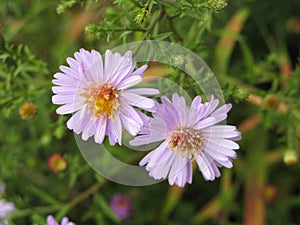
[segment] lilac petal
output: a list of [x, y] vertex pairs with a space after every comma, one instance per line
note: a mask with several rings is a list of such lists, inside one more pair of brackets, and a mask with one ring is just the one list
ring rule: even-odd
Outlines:
[[120, 82], [121, 82], [126, 79], [130, 76], [131, 76], [134, 69], [136, 65], [136, 63], [132, 63], [132, 61], [123, 57], [123, 61], [126, 60], [128, 61], [126, 62], [120, 62], [120, 64], [117, 71], [115, 71], [113, 75], [111, 75], [110, 79], [108, 79], [109, 82], [115, 84], [113, 85], [118, 86]]
[[167, 147], [168, 145], [168, 141], [165, 140], [165, 141], [160, 144], [154, 151], [153, 149], [154, 153], [150, 159], [147, 166], [150, 167], [154, 166], [158, 161], [161, 156]]
[[183, 188], [186, 183], [191, 183], [192, 179], [192, 163], [189, 161], [187, 161], [187, 162], [184, 167], [184, 168], [181, 169], [176, 177], [175, 181], [174, 183], [178, 186]]
[[225, 139], [213, 138], [208, 141], [211, 143], [213, 143], [222, 147], [232, 149], [239, 149], [239, 145], [233, 141]]
[[119, 143], [117, 144], [122, 145], [121, 143], [122, 137], [122, 130], [121, 121], [120, 117], [118, 113], [114, 113], [114, 120], [110, 119], [108, 121], [108, 128], [110, 131], [111, 132], [109, 136], [109, 140], [111, 145], [114, 145], [115, 143]]
[[103, 63], [100, 55], [100, 58], [92, 64], [91, 64], [89, 68], [86, 72], [86, 77], [88, 77], [90, 78], [90, 82], [102, 82], [104, 78], [103, 69]]
[[61, 106], [58, 108], [57, 107], [56, 113], [59, 114], [69, 114], [75, 112], [82, 106], [81, 102], [76, 102], [73, 104], [68, 104]]
[[52, 95], [52, 100], [53, 104], [70, 104], [74, 102], [75, 101], [75, 97], [77, 96], [71, 95], [54, 95], [53, 97]]
[[163, 96], [161, 98], [163, 104], [158, 104], [157, 102], [155, 109], [156, 107], [156, 112], [152, 113], [152, 114], [154, 117], [155, 118], [159, 117], [163, 119], [167, 125], [168, 130], [172, 130], [176, 129], [176, 127], [180, 126], [180, 119], [178, 113], [176, 109], [167, 97]]
[[211, 127], [207, 127], [209, 128], [205, 128], [201, 130], [201, 133], [205, 136], [207, 140], [210, 138], [231, 138], [238, 137], [240, 134], [240, 132], [236, 130], [235, 131], [225, 132], [224, 130], [222, 131], [212, 131]]
[[137, 88], [133, 89], [127, 90], [128, 93], [132, 93], [140, 95], [156, 95], [160, 93], [159, 90], [152, 88]]
[[231, 158], [235, 158], [236, 156], [236, 152], [229, 148], [224, 147], [222, 146], [218, 143], [211, 142], [207, 142], [206, 144], [205, 142], [205, 147], [210, 149], [211, 150], [218, 152], [222, 152], [221, 153], [226, 155]]
[[96, 119], [92, 116], [88, 121], [88, 122], [85, 127], [82, 134], [82, 139], [86, 141], [87, 139], [95, 134], [96, 129], [95, 127], [96, 123]]
[[173, 104], [177, 111], [179, 116], [180, 122], [181, 127], [186, 127], [187, 114], [186, 111], [186, 103], [184, 98], [183, 97], [179, 97], [176, 93], [172, 95], [172, 100]]
[[216, 120], [214, 117], [209, 117], [207, 118], [206, 118], [198, 122], [194, 127], [194, 129], [198, 130], [214, 125]]
[[153, 108], [155, 104], [153, 100], [136, 94], [128, 92], [129, 91], [125, 91], [121, 93], [120, 96], [126, 100], [128, 104], [144, 109], [151, 109]]
[[186, 122], [186, 127], [194, 127], [192, 126], [198, 122], [198, 120], [199, 116], [197, 111], [195, 110], [197, 109], [191, 108], [187, 111]]
[[96, 123], [97, 123], [96, 125], [96, 129], [94, 138], [96, 143], [101, 144], [102, 144], [103, 141], [105, 136], [105, 133], [107, 125], [107, 119], [103, 119], [103, 116], [102, 116], [100, 117], [99, 117]]
[[142, 76], [143, 75], [145, 70], [147, 69], [148, 65], [144, 65], [142, 66], [135, 71], [134, 71], [132, 75], [135, 76]]
[[219, 103], [219, 100], [218, 99], [214, 99], [213, 96], [212, 97], [211, 101], [203, 104], [203, 110], [204, 110], [201, 114], [200, 118], [198, 119], [202, 119], [205, 118], [209, 116], [211, 116], [212, 112], [216, 109]]
[[139, 76], [135, 75], [135, 76], [128, 77], [128, 79], [125, 79], [117, 85], [118, 90], [122, 90], [135, 85], [141, 82], [142, 78]]
[[[184, 157], [179, 156], [175, 157], [174, 161], [171, 167], [168, 179], [170, 185], [174, 185], [176, 180], [182, 176], [183, 176], [187, 177], [185, 173], [188, 172], [184, 170], [184, 169], [187, 163], [190, 163], [189, 159], [185, 157]], [[186, 183], [186, 179], [184, 183], [182, 186], [182, 182], [175, 183], [179, 186], [182, 187]]]
[[47, 224], [45, 225], [59, 225], [52, 215], [51, 215], [47, 217]]
[[104, 67], [104, 74], [106, 75], [106, 79], [103, 81], [106, 82], [106, 80], [110, 77], [108, 77], [112, 72], [112, 70], [114, 67], [113, 55], [111, 51], [110, 50], [106, 50], [105, 54]]
[[220, 113], [227, 113], [231, 110], [232, 106], [231, 104], [226, 104], [222, 106], [213, 112], [212, 115], [213, 116]]
[[121, 121], [124, 128], [133, 136], [137, 135], [142, 125], [142, 124], [139, 123], [134, 119], [130, 117], [125, 116], [125, 114], [120, 114]]
[[68, 57], [66, 60], [70, 67], [71, 68], [77, 68], [79, 64], [74, 58]]
[[204, 104], [202, 104], [202, 100], [201, 96], [196, 96], [193, 100], [190, 108], [193, 108], [195, 110], [200, 109], [198, 108]]
[[139, 163], [140, 166], [143, 166], [147, 164], [155, 153], [155, 150], [153, 150], [144, 157], [143, 158]]
[[215, 176], [210, 164], [215, 162], [209, 162], [204, 154], [202, 153], [201, 155], [200, 153], [196, 159], [196, 161], [201, 172], [205, 180], [209, 180], [211, 181], [215, 179]]
[[236, 129], [236, 127], [235, 126], [227, 125], [215, 125], [207, 129], [210, 129], [212, 133], [213, 132], [228, 132], [235, 131]]
[[138, 136], [129, 142], [130, 145], [134, 146], [138, 146], [147, 144], [155, 142], [160, 141], [166, 138], [167, 130], [167, 128], [165, 122], [161, 118], [157, 118], [155, 119], [151, 119], [149, 125], [149, 129], [150, 133], [143, 135]]
[[166, 179], [168, 176], [171, 166], [173, 163], [176, 156], [173, 152], [168, 149], [165, 149], [163, 154], [164, 158], [158, 163], [151, 167], [147, 166], [146, 168], [149, 173], [150, 176], [157, 180], [160, 179]]
[[52, 90], [54, 94], [65, 95], [76, 95], [79, 91], [80, 93], [80, 88], [76, 87], [77, 86], [73, 87], [75, 86], [69, 87], [56, 86], [52, 87]]

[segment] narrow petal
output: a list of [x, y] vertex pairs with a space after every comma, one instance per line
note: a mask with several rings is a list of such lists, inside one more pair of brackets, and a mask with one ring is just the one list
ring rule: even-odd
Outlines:
[[122, 90], [135, 85], [141, 82], [142, 78], [140, 76], [134, 75], [136, 76], [132, 76], [127, 79], [125, 79], [117, 85], [117, 88], [120, 90]]
[[97, 122], [94, 138], [96, 143], [101, 144], [102, 144], [103, 140], [104, 140], [107, 124], [107, 119], [102, 119], [104, 118], [100, 117]]
[[160, 93], [159, 90], [152, 88], [137, 88], [133, 89], [127, 90], [128, 93], [132, 93], [140, 95], [156, 95]]
[[126, 100], [128, 104], [138, 107], [139, 107], [143, 109], [152, 109], [155, 105], [154, 101], [153, 100], [136, 94], [128, 92], [129, 91], [124, 91], [120, 96]]

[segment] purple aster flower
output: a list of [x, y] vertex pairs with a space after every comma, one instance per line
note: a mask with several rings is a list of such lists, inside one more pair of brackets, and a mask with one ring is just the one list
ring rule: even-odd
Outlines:
[[[47, 221], [46, 225], [59, 225], [59, 224], [52, 215], [50, 215], [47, 217]], [[61, 225], [76, 225], [75, 223], [71, 222], [68, 221], [70, 220], [66, 217], [64, 217], [61, 222]]]
[[94, 50], [90, 52], [80, 48], [80, 51], [75, 53], [73, 58], [67, 58], [68, 67], [64, 66], [60, 66], [61, 72], [55, 74], [53, 82], [56, 86], [52, 88], [54, 95], [52, 98], [53, 104], [64, 104], [55, 111], [59, 114], [67, 114], [74, 113], [67, 123], [67, 127], [72, 130], [77, 134], [82, 133], [82, 139], [86, 140], [93, 135], [96, 143], [102, 143], [106, 134], [109, 138], [110, 145], [118, 144], [121, 145], [122, 131], [123, 126], [131, 135], [135, 136], [143, 125], [141, 114], [134, 106], [146, 110], [151, 111], [155, 104], [154, 101], [140, 95], [154, 95], [159, 93], [157, 89], [146, 88], [126, 89], [141, 82], [143, 73], [147, 67], [147, 64], [134, 71], [136, 63], [132, 61], [132, 51], [127, 51], [123, 57], [118, 53], [113, 54], [110, 50], [106, 51], [104, 64], [100, 53]]
[[4, 199], [0, 199], [0, 221], [1, 221], [9, 217], [10, 214], [16, 210], [14, 203], [8, 202], [7, 203]]
[[137, 137], [130, 142], [131, 145], [139, 145], [148, 144], [154, 142], [163, 141], [158, 147], [149, 153], [140, 161], [140, 165], [142, 166], [147, 164], [146, 169], [153, 178], [157, 179], [168, 178], [169, 184], [171, 185], [175, 184], [182, 187], [187, 183], [192, 183], [192, 161], [196, 160], [199, 168], [205, 180], [211, 181], [220, 176], [220, 172], [218, 168], [223, 166], [228, 168], [232, 168], [232, 159], [236, 158], [236, 153], [234, 150], [240, 147], [233, 140], [241, 140], [241, 133], [237, 130], [235, 126], [223, 125], [216, 125], [227, 118], [227, 114], [231, 108], [231, 104], [226, 104], [217, 109], [219, 103], [218, 99], [211, 98], [210, 102], [201, 103], [201, 96], [196, 96], [188, 110], [186, 107], [186, 103], [184, 98], [174, 94], [171, 101], [163, 95], [161, 104], [157, 103], [156, 112], [152, 113], [153, 117], [148, 119], [148, 123], [145, 123], [140, 132], [141, 135]]
[[123, 220], [129, 217], [131, 210], [131, 202], [128, 196], [119, 194], [117, 194], [113, 196], [110, 203], [110, 207], [115, 214], [119, 219]]

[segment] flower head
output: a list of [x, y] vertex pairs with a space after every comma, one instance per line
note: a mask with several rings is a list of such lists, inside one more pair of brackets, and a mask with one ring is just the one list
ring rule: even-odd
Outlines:
[[16, 210], [14, 203], [8, 202], [7, 203], [4, 199], [0, 199], [0, 221], [4, 220], [9, 217], [10, 214]]
[[131, 51], [126, 52], [123, 57], [118, 53], [113, 54], [110, 50], [106, 50], [104, 64], [99, 52], [93, 50], [90, 52], [83, 49], [75, 53], [73, 58], [66, 58], [70, 67], [62, 66], [60, 68], [61, 72], [55, 74], [53, 82], [56, 86], [52, 88], [55, 95], [51, 98], [54, 104], [64, 104], [56, 110], [58, 114], [65, 114], [74, 113], [67, 123], [67, 127], [72, 130], [77, 134], [82, 133], [82, 139], [86, 140], [93, 135], [96, 143], [102, 143], [106, 134], [109, 138], [110, 145], [113, 145], [117, 143], [121, 145], [122, 131], [122, 126], [132, 135], [136, 135], [144, 123], [140, 112], [132, 106], [141, 108], [145, 110], [151, 111], [155, 104], [154, 101], [140, 95], [154, 95], [160, 92], [155, 89], [145, 88], [127, 89], [141, 82], [143, 73], [148, 66], [145, 65], [134, 71], [136, 63], [132, 61], [132, 55]]
[[34, 104], [30, 103], [26, 103], [22, 105], [19, 109], [19, 113], [22, 119], [29, 120], [33, 118], [35, 116], [36, 112], [36, 106]]
[[62, 157], [62, 155], [58, 153], [54, 153], [51, 157], [49, 157], [47, 161], [48, 165], [49, 168], [55, 173], [57, 173], [63, 171], [67, 168], [67, 164], [66, 160]]
[[211, 181], [220, 176], [220, 172], [218, 168], [224, 166], [228, 168], [232, 168], [232, 161], [236, 156], [234, 149], [238, 149], [240, 146], [233, 141], [241, 139], [241, 135], [235, 126], [223, 125], [216, 124], [226, 119], [228, 111], [231, 109], [231, 105], [227, 104], [217, 109], [220, 100], [212, 98], [209, 102], [201, 103], [201, 96], [196, 96], [188, 110], [186, 107], [186, 103], [184, 98], [174, 94], [171, 101], [163, 95], [161, 104], [157, 103], [156, 112], [152, 113], [153, 118], [149, 118], [147, 123], [143, 127], [140, 132], [141, 135], [137, 137], [130, 142], [131, 145], [139, 145], [148, 144], [154, 142], [163, 141], [158, 147], [149, 153], [140, 161], [140, 165], [142, 166], [147, 164], [146, 168], [150, 176], [156, 179], [168, 178], [169, 184], [171, 185], [175, 184], [182, 187], [187, 183], [192, 183], [192, 161], [195, 160], [205, 179]]
[[[47, 218], [47, 223], [44, 225], [59, 225], [59, 224], [52, 215], [49, 215]], [[61, 222], [61, 225], [76, 225], [75, 223], [68, 221], [70, 220], [66, 217], [64, 217]]]
[[129, 214], [130, 216], [131, 208], [131, 202], [128, 196], [119, 194], [115, 194], [117, 195], [114, 195], [112, 199], [111, 198], [110, 206], [112, 210], [115, 214], [117, 216], [122, 220], [128, 218]]

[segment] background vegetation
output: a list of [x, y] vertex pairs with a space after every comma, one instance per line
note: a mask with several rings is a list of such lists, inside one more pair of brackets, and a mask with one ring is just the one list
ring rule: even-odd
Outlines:
[[[0, 0], [1, 43], [0, 48], [0, 178], [6, 185], [5, 193], [0, 196], [16, 205], [17, 211], [11, 215], [10, 224], [45, 224], [46, 215], [52, 214], [59, 220], [65, 215], [78, 224], [162, 224], [167, 225], [192, 224], [206, 224], [285, 225], [300, 224], [300, 166], [298, 161], [300, 134], [300, 68], [298, 64], [300, 37], [300, 0], [281, 1], [233, 0], [226, 2], [222, 0], [67, 0], [60, 1], [23, 0]], [[51, 81], [59, 66], [66, 63], [65, 59], [80, 48], [93, 49], [103, 52], [124, 43], [146, 39], [163, 40], [180, 44], [199, 55], [214, 72], [223, 90], [226, 101], [235, 104], [228, 118], [228, 124], [237, 125], [244, 135], [232, 170], [222, 169], [222, 177], [214, 182], [205, 182], [199, 172], [195, 174], [193, 184], [181, 189], [175, 186], [170, 187], [167, 182], [145, 187], [129, 187], [106, 181], [90, 168], [79, 153], [72, 132], [66, 129], [65, 122], [69, 116], [58, 116], [55, 112], [56, 106], [51, 104]], [[109, 201], [116, 192], [128, 195], [132, 202], [132, 212], [128, 219], [120, 221], [109, 208]], [[158, 75], [168, 77], [186, 87], [190, 85], [181, 79], [181, 71], [169, 70], [166, 65], [155, 64], [149, 68]], [[64, 171], [55, 174], [49, 167], [46, 160], [55, 153], [60, 153], [68, 165]], [[22, 118], [19, 111], [21, 106], [30, 102], [35, 105], [37, 113], [29, 120]], [[124, 154], [123, 148], [117, 148], [115, 152], [125, 160], [138, 162], [135, 154]], [[192, 95], [201, 94], [195, 89]]]

